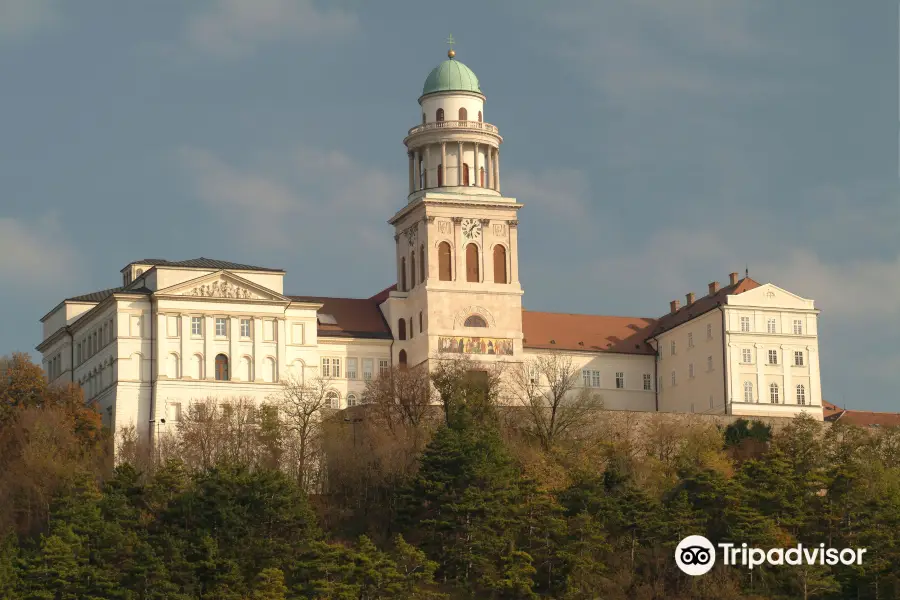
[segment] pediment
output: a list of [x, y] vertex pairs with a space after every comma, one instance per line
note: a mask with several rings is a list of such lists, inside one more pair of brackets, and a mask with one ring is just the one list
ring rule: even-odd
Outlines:
[[156, 295], [177, 296], [210, 299], [232, 299], [246, 301], [290, 301], [286, 297], [260, 285], [238, 276], [230, 272], [223, 270], [177, 284], [168, 288], [156, 291]]
[[772, 284], [768, 283], [734, 296], [729, 296], [728, 305], [762, 306], [777, 308], [814, 309], [814, 301], [802, 297]]

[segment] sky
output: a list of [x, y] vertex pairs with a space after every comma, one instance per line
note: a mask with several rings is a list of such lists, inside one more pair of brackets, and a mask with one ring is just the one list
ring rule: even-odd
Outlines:
[[436, 2], [417, 0], [208, 0], [125, 3], [115, 0], [0, 0], [0, 354], [33, 350], [41, 339], [40, 318], [65, 297], [120, 285], [119, 270], [132, 260], [151, 257], [179, 260], [202, 256], [285, 269], [287, 294], [367, 297], [394, 283], [393, 230], [385, 221], [406, 202], [408, 164], [402, 138], [421, 119], [417, 103], [426, 75], [446, 56], [446, 38], [452, 32], [458, 59], [474, 70], [486, 95], [485, 118], [503, 134], [501, 189], [525, 204], [520, 213], [520, 276], [527, 310], [658, 317], [691, 290], [703, 296], [708, 283], [736, 271], [816, 300], [824, 398], [849, 408], [900, 411], [900, 192], [898, 177], [898, 10], [896, 3], [835, 0], [609, 0], [516, 0]]

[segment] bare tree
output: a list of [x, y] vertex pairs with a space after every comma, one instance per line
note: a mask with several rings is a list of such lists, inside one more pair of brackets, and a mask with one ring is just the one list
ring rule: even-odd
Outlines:
[[368, 405], [372, 415], [394, 435], [417, 431], [423, 427], [427, 418], [439, 401], [437, 391], [431, 384], [428, 372], [423, 369], [405, 369], [396, 367], [368, 382], [363, 397], [364, 402]]
[[177, 442], [177, 450], [189, 468], [209, 469], [221, 458], [221, 453], [226, 431], [226, 427], [217, 398], [209, 397], [204, 400], [193, 402], [188, 406], [177, 426], [178, 437]]
[[309, 381], [293, 378], [282, 380], [280, 391], [269, 399], [277, 405], [283, 417], [285, 427], [293, 436], [295, 462], [297, 466], [297, 482], [307, 490], [312, 486], [320, 465], [320, 456], [323, 419], [331, 413], [332, 409], [329, 393], [332, 386], [332, 379], [323, 377], [315, 377]]
[[456, 409], [461, 405], [467, 405], [468, 414], [477, 419], [495, 421], [497, 417], [496, 409], [501, 395], [504, 367], [503, 363], [482, 363], [465, 358], [432, 358], [433, 366], [430, 376], [431, 382], [435, 388], [444, 412], [445, 419], [449, 423], [456, 413]]
[[571, 358], [558, 353], [539, 354], [535, 359], [525, 361], [511, 372], [507, 380], [512, 398], [525, 409], [529, 430], [538, 441], [544, 450], [550, 450], [563, 436], [574, 435], [582, 428], [588, 425], [593, 417], [603, 406], [601, 396], [588, 388], [579, 388], [579, 370], [574, 366]]

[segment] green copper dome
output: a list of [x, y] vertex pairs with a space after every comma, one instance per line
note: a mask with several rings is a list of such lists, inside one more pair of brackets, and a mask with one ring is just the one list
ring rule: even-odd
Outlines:
[[422, 95], [447, 91], [460, 91], [481, 93], [477, 76], [467, 66], [456, 60], [450, 59], [442, 62], [430, 72], [424, 84]]

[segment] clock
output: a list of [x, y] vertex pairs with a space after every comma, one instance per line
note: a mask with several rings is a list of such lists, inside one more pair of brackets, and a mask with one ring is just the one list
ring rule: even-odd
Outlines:
[[481, 224], [479, 220], [473, 219], [464, 219], [461, 225], [464, 237], [471, 239], [477, 238], [481, 232]]

